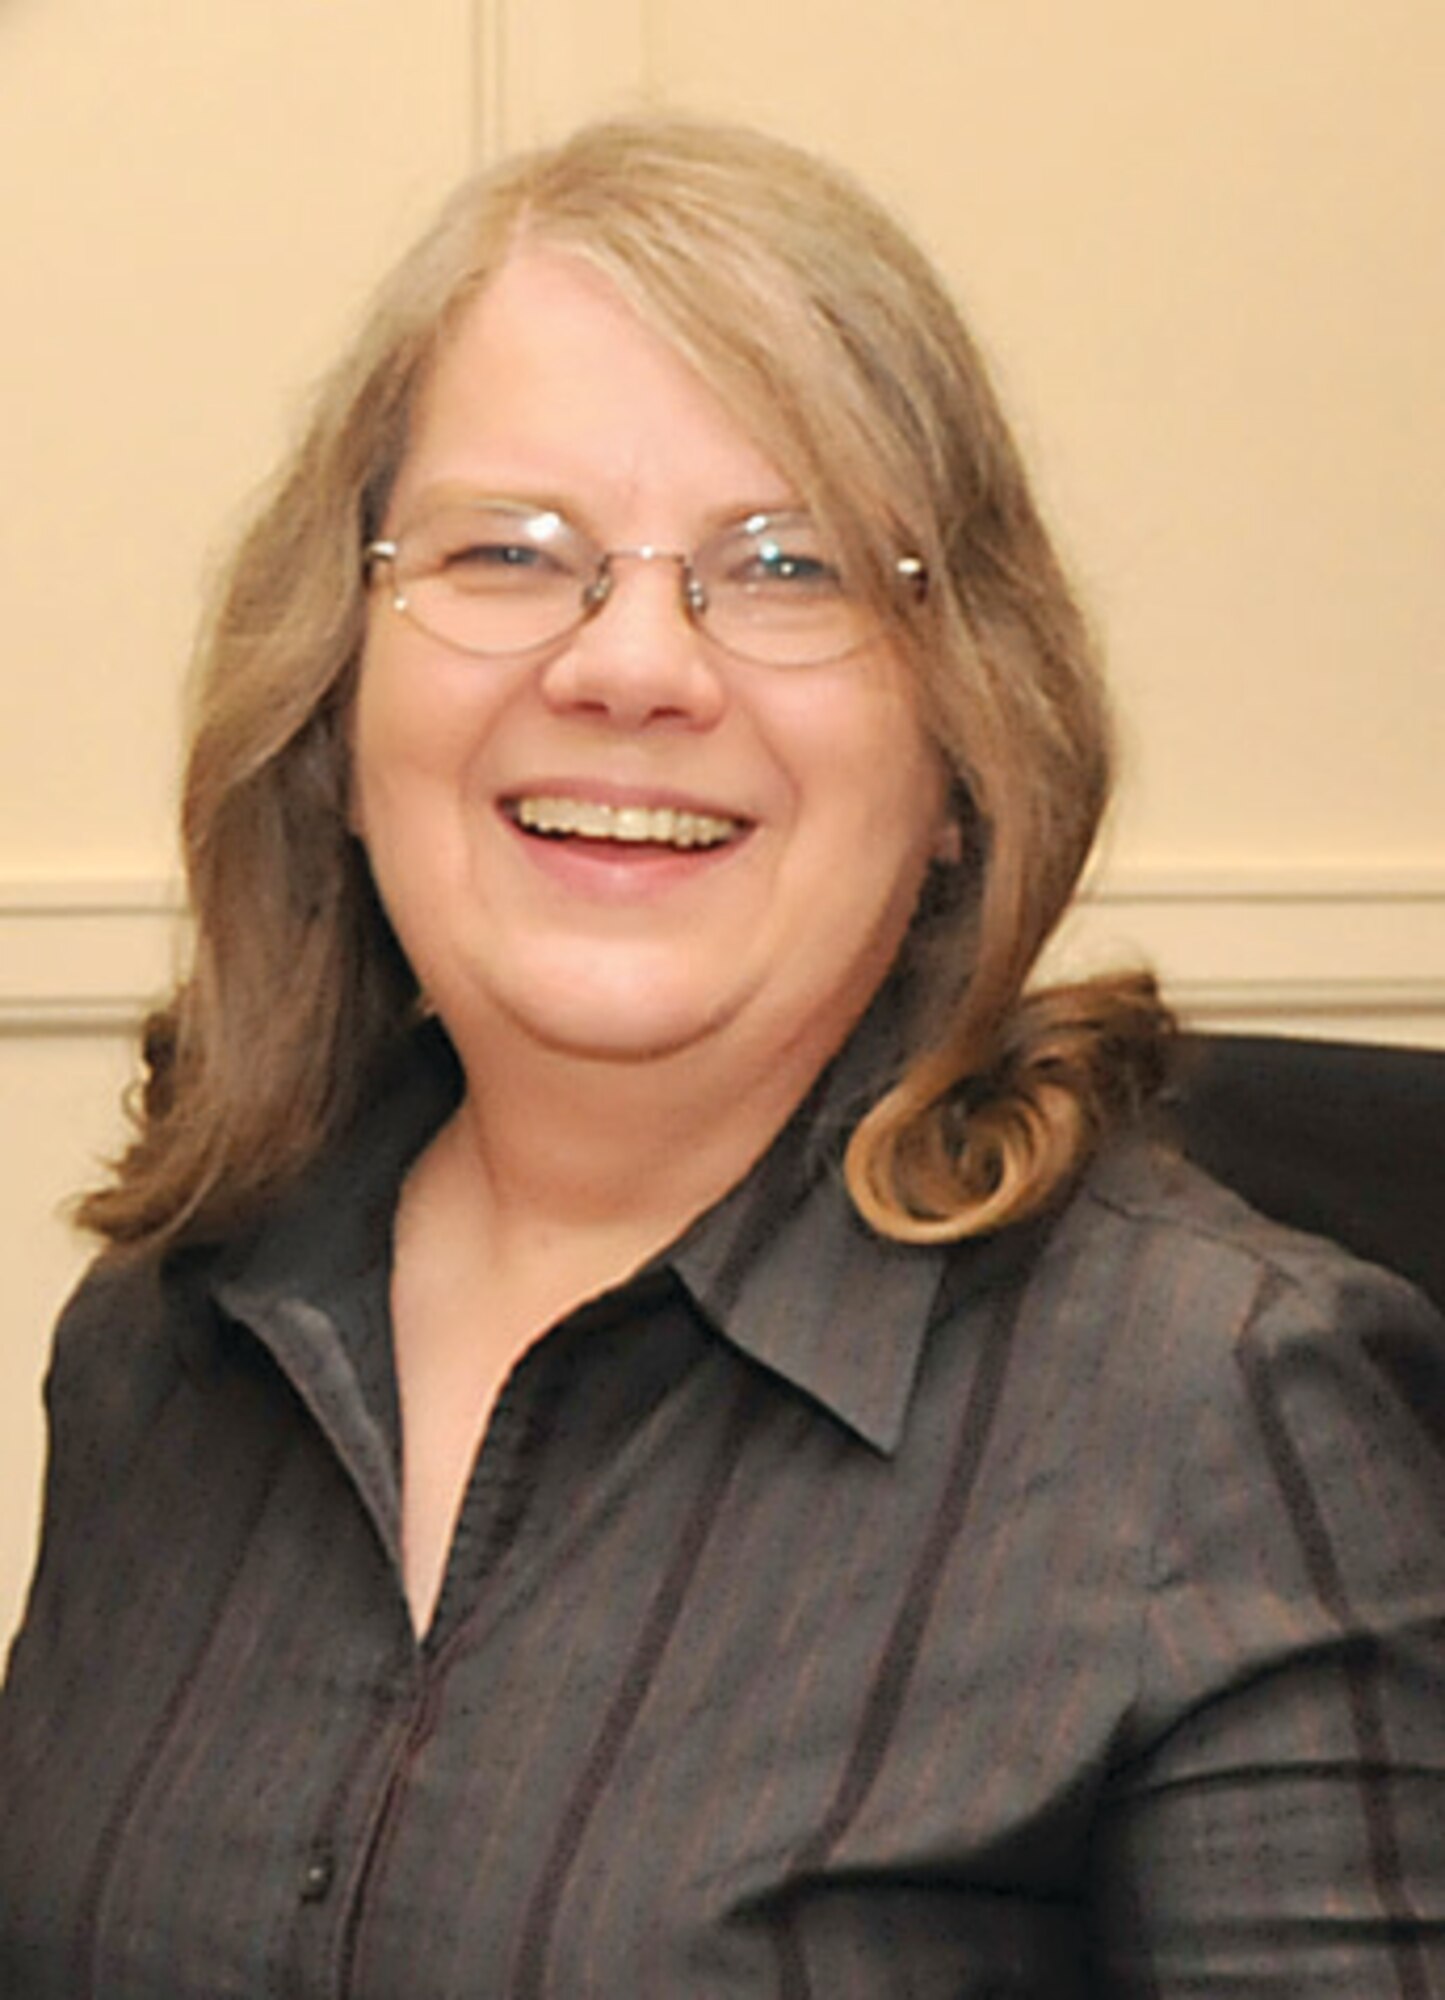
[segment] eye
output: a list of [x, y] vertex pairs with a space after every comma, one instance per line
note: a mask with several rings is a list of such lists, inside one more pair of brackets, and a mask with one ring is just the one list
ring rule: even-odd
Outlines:
[[766, 545], [757, 552], [744, 579], [765, 586], [812, 592], [835, 591], [842, 589], [842, 581], [836, 567], [819, 556], [794, 551], [782, 546]]
[[841, 572], [824, 547], [815, 525], [805, 517], [790, 519], [756, 517], [714, 544], [711, 554], [715, 587], [790, 601], [838, 598], [848, 594]]
[[524, 510], [478, 508], [449, 511], [420, 523], [411, 540], [409, 568], [419, 577], [433, 579], [450, 590], [469, 595], [498, 595], [535, 592], [573, 583], [582, 570], [574, 534], [557, 514]]
[[434, 567], [451, 581], [480, 588], [505, 587], [513, 580], [520, 581], [557, 566], [545, 550], [524, 542], [474, 539], [460, 545], [443, 547], [433, 556]]

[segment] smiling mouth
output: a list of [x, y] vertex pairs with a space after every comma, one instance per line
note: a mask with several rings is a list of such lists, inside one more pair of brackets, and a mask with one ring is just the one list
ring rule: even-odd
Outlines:
[[615, 806], [597, 801], [553, 796], [527, 796], [510, 801], [504, 806], [508, 816], [527, 833], [556, 840], [579, 839], [636, 847], [644, 846], [686, 851], [714, 848], [739, 838], [747, 824], [734, 818], [675, 808], [628, 804]]

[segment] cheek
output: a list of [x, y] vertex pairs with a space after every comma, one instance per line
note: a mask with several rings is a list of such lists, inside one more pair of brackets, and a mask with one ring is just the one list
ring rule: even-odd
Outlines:
[[420, 803], [428, 784], [442, 785], [462, 772], [475, 745], [486, 735], [485, 720], [477, 715], [479, 689], [473, 676], [463, 679], [446, 671], [449, 663], [411, 657], [405, 642], [389, 638], [386, 644], [370, 641], [363, 653], [348, 728], [350, 759], [350, 811], [352, 830], [363, 838], [391, 799], [414, 797]]
[[948, 781], [944, 757], [920, 718], [911, 675], [897, 654], [883, 649], [766, 682], [757, 691], [762, 729], [799, 798], [829, 809], [841, 819], [866, 819], [884, 841], [927, 825], [919, 837], [926, 847], [945, 822]]
[[851, 952], [863, 945], [891, 956], [901, 944], [929, 869], [949, 841], [948, 788], [942, 759], [914, 729], [878, 732], [871, 746], [844, 757], [838, 745], [832, 761], [818, 766], [809, 838], [798, 846], [794, 894], [802, 899], [805, 921]]
[[958, 831], [949, 811], [949, 787], [943, 759], [934, 746], [914, 731], [906, 744], [896, 744], [888, 766], [892, 782], [878, 785], [870, 797], [862, 835], [865, 855], [872, 848], [876, 873], [894, 920], [909, 922], [929, 868], [948, 861], [958, 844]]
[[949, 781], [943, 757], [911, 712], [895, 701], [879, 704], [878, 711], [849, 733], [847, 742], [830, 746], [832, 754], [818, 759], [818, 784], [833, 790], [840, 811], [851, 822], [855, 836], [874, 848], [879, 869], [940, 858], [950, 839]]

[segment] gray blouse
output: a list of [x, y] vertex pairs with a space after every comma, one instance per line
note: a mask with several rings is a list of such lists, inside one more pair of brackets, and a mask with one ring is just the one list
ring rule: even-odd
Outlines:
[[1445, 1995], [1445, 1328], [1405, 1284], [1269, 1224], [1142, 1140], [1114, 1147], [1056, 1217], [981, 1245], [919, 1250], [878, 1241], [856, 1220], [836, 1177], [837, 1142], [858, 1082], [850, 1055], [741, 1186], [656, 1262], [548, 1331], [515, 1369], [479, 1451], [432, 1630], [413, 1636], [399, 1577], [398, 1429], [387, 1317], [389, 1221], [403, 1169], [451, 1102], [448, 1076], [419, 1050], [360, 1131], [245, 1242], [155, 1267], [97, 1269], [62, 1318], [48, 1391], [53, 1441], [41, 1562], [0, 1705], [0, 1992], [30, 2000], [723, 2000], [920, 2000]]

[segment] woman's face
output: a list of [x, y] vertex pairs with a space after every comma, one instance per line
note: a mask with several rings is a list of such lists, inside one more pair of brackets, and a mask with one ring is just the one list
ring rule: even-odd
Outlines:
[[[422, 633], [375, 589], [353, 723], [353, 818], [396, 933], [467, 1064], [510, 1061], [528, 1045], [618, 1064], [691, 1053], [816, 1071], [847, 1034], [899, 951], [929, 860], [946, 843], [944, 767], [921, 724], [905, 663], [885, 637], [844, 658], [806, 667], [753, 664], [720, 651], [685, 618], [675, 564], [622, 562], [606, 609], [548, 651], [499, 659], [471, 658]], [[518, 252], [462, 317], [423, 392], [384, 528], [401, 534], [446, 496], [498, 497], [556, 507], [604, 548], [691, 551], [723, 522], [796, 503], [786, 481], [691, 369], [588, 266], [555, 251]], [[604, 838], [624, 809], [648, 840]], [[717, 844], [682, 844], [700, 829]], [[568, 830], [536, 831], [538, 817]]]

